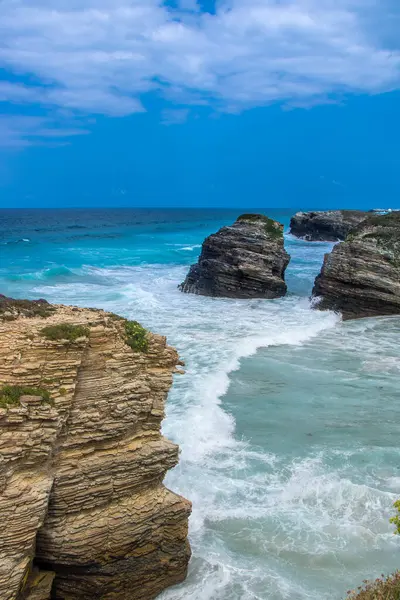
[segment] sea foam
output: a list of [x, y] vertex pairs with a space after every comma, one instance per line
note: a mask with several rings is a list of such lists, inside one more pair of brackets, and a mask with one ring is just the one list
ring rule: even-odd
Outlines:
[[[94, 264], [103, 254], [94, 247], [81, 252], [86, 266], [69, 268], [72, 274], [51, 269], [34, 271], [34, 277], [11, 283], [21, 295], [29, 284], [29, 294], [56, 302], [98, 306], [139, 321], [155, 332], [165, 334], [186, 362], [186, 376], [177, 376], [167, 404], [167, 415], [163, 427], [164, 434], [181, 445], [180, 464], [167, 476], [166, 485], [193, 500], [190, 529], [193, 557], [186, 583], [161, 595], [164, 600], [325, 600], [342, 597], [346, 589], [383, 569], [395, 567], [399, 544], [388, 522], [398, 486], [397, 469], [398, 462], [397, 433], [390, 425], [395, 414], [393, 374], [400, 358], [393, 344], [399, 321], [375, 320], [344, 325], [336, 314], [311, 310], [304, 284], [310, 289], [329, 244], [313, 244], [287, 239], [293, 259], [288, 271], [289, 296], [275, 301], [214, 299], [180, 293], [177, 287], [186, 274], [187, 266], [161, 263], [107, 266]], [[168, 251], [192, 261], [199, 244], [181, 242], [168, 250], [170, 242], [153, 254], [159, 257]], [[124, 261], [126, 247], [110, 248], [108, 257]], [[148, 247], [144, 256], [152, 257]]]

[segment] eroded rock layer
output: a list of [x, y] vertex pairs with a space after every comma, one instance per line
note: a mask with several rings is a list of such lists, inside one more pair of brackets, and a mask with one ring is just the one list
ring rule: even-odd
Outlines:
[[[190, 554], [186, 533], [191, 504], [162, 485], [165, 472], [178, 463], [178, 447], [159, 434], [165, 401], [178, 361], [177, 351], [167, 346], [165, 337], [149, 334], [147, 352], [134, 351], [127, 343], [123, 320], [102, 311], [41, 304], [28, 314], [24, 307], [3, 307], [3, 312], [0, 306], [0, 509], [2, 528], [0, 539], [0, 599], [5, 600], [47, 600], [50, 596], [56, 600], [145, 600], [155, 598], [163, 589], [184, 579]], [[81, 326], [83, 334], [75, 339], [50, 339], [42, 333], [46, 325]], [[10, 396], [18, 389], [24, 392], [17, 401]]]
[[344, 240], [350, 231], [356, 227], [366, 218], [368, 213], [363, 211], [349, 210], [337, 210], [333, 211], [298, 212], [291, 218], [290, 227], [290, 233], [308, 241], [337, 241]]
[[346, 241], [335, 246], [330, 254], [326, 254], [321, 272], [314, 284], [313, 295], [320, 298], [317, 308], [341, 311], [345, 319], [396, 314], [400, 314], [400, 212], [383, 216], [370, 216], [347, 237]]
[[285, 270], [291, 258], [284, 249], [283, 225], [263, 215], [248, 214], [240, 216], [232, 226], [224, 227], [204, 240], [198, 263], [192, 266], [180, 289], [184, 292], [216, 297], [241, 298], [264, 298], [269, 299], [285, 296], [287, 289], [284, 279]]

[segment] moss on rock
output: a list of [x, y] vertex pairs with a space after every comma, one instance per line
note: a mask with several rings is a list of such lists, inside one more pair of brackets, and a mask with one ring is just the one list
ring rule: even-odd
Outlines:
[[272, 237], [279, 239], [283, 238], [283, 227], [277, 222], [264, 215], [258, 214], [246, 213], [238, 216], [237, 222], [247, 222], [256, 223], [258, 222], [264, 225], [264, 229], [266, 234]]

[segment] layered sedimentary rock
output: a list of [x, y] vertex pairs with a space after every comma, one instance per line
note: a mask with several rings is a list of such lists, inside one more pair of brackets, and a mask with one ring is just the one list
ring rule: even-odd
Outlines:
[[165, 472], [178, 463], [178, 447], [159, 434], [164, 412], [164, 403], [179, 361], [176, 350], [167, 346], [164, 337], [145, 332], [145, 347], [137, 343], [143, 330], [136, 324], [130, 330], [123, 319], [102, 311], [49, 305], [43, 301], [35, 306], [25, 301], [13, 303], [3, 297], [0, 301], [0, 508], [2, 530], [0, 537], [0, 599], [5, 600], [47, 600], [50, 596], [54, 600], [145, 600], [155, 598], [163, 589], [184, 579], [190, 554], [186, 533], [191, 504], [162, 485]]
[[365, 220], [347, 237], [346, 241], [335, 246], [330, 254], [325, 255], [322, 271], [315, 281], [313, 295], [319, 297], [320, 301], [316, 306], [321, 309], [331, 309], [342, 312], [345, 319], [394, 314], [400, 313], [400, 212], [382, 216], [370, 216]]
[[235, 298], [265, 298], [269, 299], [285, 296], [287, 289], [284, 279], [285, 270], [291, 258], [284, 249], [283, 225], [263, 215], [241, 215], [232, 226], [224, 227], [214, 234], [205, 239], [197, 265], [192, 266], [185, 280], [179, 288], [184, 292], [193, 293], [207, 296]]
[[347, 210], [337, 210], [333, 211], [298, 212], [291, 218], [290, 225], [290, 233], [298, 237], [300, 237], [308, 241], [339, 241], [344, 240], [350, 231], [356, 227], [367, 217], [367, 213], [363, 211]]

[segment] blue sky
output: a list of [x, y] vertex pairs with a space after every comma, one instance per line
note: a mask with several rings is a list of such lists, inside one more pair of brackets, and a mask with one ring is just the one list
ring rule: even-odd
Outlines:
[[172, 0], [3, 0], [0, 4], [0, 206], [196, 206], [351, 207], [400, 206], [400, 4], [395, 0]]

